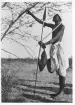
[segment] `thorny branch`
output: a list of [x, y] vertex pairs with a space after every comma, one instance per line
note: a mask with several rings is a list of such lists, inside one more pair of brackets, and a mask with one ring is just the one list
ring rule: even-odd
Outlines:
[[[60, 12], [63, 10], [60, 7], [64, 5], [64, 6], [71, 7], [72, 3], [71, 2], [66, 2], [64, 3], [62, 2], [62, 3], [58, 3], [56, 2], [55, 4], [54, 2], [47, 2], [48, 3], [40, 2], [40, 3], [39, 2], [33, 3], [32, 4], [30, 2], [24, 2], [27, 5], [27, 9], [24, 9], [19, 14], [18, 17], [15, 20], [11, 20], [10, 24], [9, 24], [8, 28], [6, 30], [4, 33], [1, 39], [1, 42], [8, 32], [10, 28], [15, 24], [15, 22], [17, 22], [21, 16], [22, 16], [23, 14], [26, 13], [26, 11], [32, 9], [32, 13], [35, 13], [36, 12], [36, 13], [42, 11], [44, 6], [46, 6], [46, 8], [50, 8], [48, 9], [49, 10], [48, 15], [52, 16], [50, 14], [54, 13], [54, 11], [59, 11]], [[7, 7], [9, 7], [9, 9], [11, 9], [11, 12], [12, 12], [12, 9], [11, 6], [9, 6], [7, 4], [10, 4], [8, 2], [3, 3], [2, 7], [4, 7], [5, 5], [7, 5]], [[12, 16], [12, 19], [13, 19], [13, 16]], [[38, 6], [37, 4], [39, 4]], [[19, 6], [18, 4], [17, 6]], [[29, 8], [28, 6], [30, 6]], [[35, 10], [34, 12], [33, 10]], [[34, 8], [35, 7], [35, 9]], [[51, 12], [49, 13], [49, 12]], [[14, 4], [15, 5], [15, 4]], [[35, 6], [36, 6], [36, 7]], [[12, 14], [13, 15], [13, 14]], [[25, 23], [26, 24], [26, 23]]]
[[4, 2], [1, 7], [2, 8], [4, 8], [8, 2]]
[[[28, 50], [27, 48], [29, 48], [34, 53], [33, 50], [29, 46], [27, 46], [15, 40], [16, 39], [8, 38], [8, 37], [4, 37], [10, 39], [21, 45], [33, 59], [34, 58], [31, 53]], [[26, 48], [26, 47], [28, 47]]]
[[18, 58], [18, 59], [20, 58], [16, 55], [4, 49], [0, 49], [3, 50], [5, 52], [6, 52]]
[[9, 26], [5, 32], [4, 33], [1, 39], [2, 42], [3, 38], [7, 35], [6, 34], [9, 30], [15, 23], [24, 13], [26, 13], [27, 10], [29, 10], [34, 7], [39, 3], [37, 2], [38, 3], [34, 3], [34, 5], [33, 5], [29, 8], [26, 9], [21, 12], [20, 13], [18, 17], [13, 21], [13, 19], [10, 23]]

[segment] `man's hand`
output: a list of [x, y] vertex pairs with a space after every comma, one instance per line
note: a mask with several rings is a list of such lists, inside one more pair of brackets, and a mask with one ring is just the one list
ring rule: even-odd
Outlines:
[[41, 41], [38, 42], [38, 43], [41, 47], [42, 45], [43, 50], [44, 49], [46, 48], [45, 44]]
[[26, 12], [27, 14], [31, 14], [31, 13], [28, 9]]

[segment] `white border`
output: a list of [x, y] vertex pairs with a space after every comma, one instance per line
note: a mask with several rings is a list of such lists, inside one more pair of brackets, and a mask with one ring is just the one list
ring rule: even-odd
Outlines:
[[59, 2], [64, 2], [71, 1], [73, 0], [20, 0], [22, 1], [18, 0], [0, 0], [0, 2], [29, 2], [27, 1], [32, 2], [54, 2], [58, 1]]
[[[21, 0], [21, 1], [20, 0], [0, 0], [0, 2], [27, 2], [30, 1], [30, 2], [47, 2], [50, 1], [50, 2], [55, 2], [55, 1], [62, 1], [62, 2], [66, 2], [66, 1], [72, 1], [72, 5], [74, 6], [72, 7], [72, 41], [74, 42], [72, 43], [72, 54], [73, 54], [73, 103], [67, 103], [67, 104], [74, 104], [75, 103], [75, 90], [74, 89], [75, 89], [75, 82], [74, 81], [75, 81], [75, 66], [74, 65], [75, 65], [74, 61], [75, 62], [75, 24], [74, 23], [75, 23], [75, 11], [74, 10], [75, 10], [75, 5], [74, 4], [75, 4], [75, 0]], [[31, 105], [32, 104], [32, 105], [35, 104], [35, 103], [21, 103], [21, 104], [24, 104], [25, 105], [25, 104], [28, 104]], [[12, 103], [1, 103], [1, 104], [5, 104], [6, 105], [6, 104], [10, 104], [11, 105]], [[40, 104], [45, 104], [46, 105], [47, 103], [36, 103], [36, 104], [39, 104], [40, 105]], [[20, 104], [20, 103], [13, 103], [13, 104], [17, 104], [17, 105]], [[0, 81], [0, 89], [1, 89], [1, 81]], [[48, 104], [54, 104], [54, 103], [48, 103]], [[1, 52], [0, 52], [0, 56], [1, 56]], [[55, 104], [59, 104], [59, 103], [55, 103]], [[1, 74], [0, 74], [0, 77], [1, 77]], [[0, 97], [1, 97], [1, 94], [0, 94]], [[62, 103], [62, 104], [65, 104], [65, 103]], [[0, 45], [1, 45], [1, 42]], [[1, 49], [1, 46], [0, 46]], [[2, 64], [0, 63], [0, 64]], [[2, 91], [0, 90], [0, 91]], [[1, 10], [1, 9], [0, 10]], [[1, 12], [0, 13], [1, 13]], [[0, 16], [1, 16], [1, 15]], [[1, 80], [1, 79], [0, 79]]]
[[73, 0], [72, 3], [72, 48], [73, 60], [73, 103], [75, 103], [75, 70], [74, 72], [75, 68], [75, 63], [74, 65], [75, 61], [75, 39], [74, 41], [75, 37], [75, 24], [74, 26], [75, 20], [75, 12], [74, 14], [75, 10], [74, 12], [75, 8], [75, 0]]

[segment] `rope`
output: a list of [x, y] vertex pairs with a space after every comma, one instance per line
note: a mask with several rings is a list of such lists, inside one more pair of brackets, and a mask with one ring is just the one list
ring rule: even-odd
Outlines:
[[58, 26], [51, 31], [46, 37], [44, 37], [42, 41], [44, 40], [52, 33], [60, 26], [62, 22], [58, 25]]

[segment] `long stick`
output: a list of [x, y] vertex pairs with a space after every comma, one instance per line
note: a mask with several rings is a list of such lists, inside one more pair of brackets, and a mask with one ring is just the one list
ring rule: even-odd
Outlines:
[[[40, 45], [39, 51], [37, 64], [36, 76], [35, 83], [34, 91], [34, 95], [35, 97], [35, 92], [36, 86], [37, 78], [38, 66], [39, 59], [41, 50], [41, 46]], [[43, 20], [42, 30], [41, 37], [41, 42], [42, 40], [43, 30], [44, 22]]]

